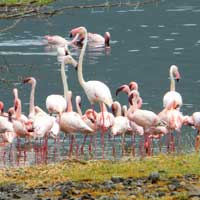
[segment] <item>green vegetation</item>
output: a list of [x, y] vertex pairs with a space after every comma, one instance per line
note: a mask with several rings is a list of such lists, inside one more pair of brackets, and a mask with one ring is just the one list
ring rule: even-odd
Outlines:
[[106, 161], [102, 160], [98, 161], [85, 161], [69, 160], [58, 163], [51, 164], [19, 168], [14, 168], [4, 169], [0, 170], [0, 184], [11, 183], [15, 183], [24, 184], [25, 187], [34, 187], [44, 185], [48, 185], [68, 180], [79, 181], [100, 182], [108, 180], [113, 176], [120, 176], [125, 178], [130, 177], [142, 177], [147, 176], [154, 171], [158, 171], [164, 178], [175, 177], [180, 177], [186, 174], [195, 174], [200, 177], [200, 172], [199, 168], [200, 164], [200, 156], [197, 154], [189, 154], [187, 155], [161, 155], [153, 157], [141, 159], [135, 159], [127, 161]]
[[44, 5], [52, 2], [55, 0], [0, 0], [0, 5], [9, 5], [7, 6], [12, 5], [24, 5], [31, 4]]

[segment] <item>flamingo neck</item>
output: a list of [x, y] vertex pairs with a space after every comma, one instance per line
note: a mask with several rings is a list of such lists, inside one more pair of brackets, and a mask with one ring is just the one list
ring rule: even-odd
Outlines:
[[67, 99], [68, 97], [67, 106], [67, 112], [72, 112], [73, 111], [72, 102], [72, 92], [70, 91], [68, 91], [68, 95]]
[[120, 102], [115, 102], [116, 108], [116, 114], [114, 115], [119, 116], [121, 116], [122, 115], [122, 111], [121, 106], [119, 103]]
[[18, 97], [17, 102], [18, 100], [18, 104], [16, 112], [16, 119], [19, 120], [21, 116], [21, 110], [22, 112], [21, 105], [21, 101]]
[[34, 107], [35, 92], [36, 82], [34, 82], [36, 81], [32, 82], [32, 86], [30, 96], [29, 112], [29, 115], [34, 114], [35, 114], [35, 108], [34, 110], [35, 105]]
[[107, 112], [107, 109], [105, 104], [104, 103], [100, 103], [100, 108], [101, 112]]
[[68, 91], [67, 77], [65, 71], [65, 63], [66, 62], [62, 61], [61, 66], [61, 77], [63, 85], [64, 93], [64, 98], [67, 99]]
[[77, 111], [81, 117], [83, 115], [82, 112], [80, 105], [80, 99], [79, 101], [78, 97], [76, 97], [76, 107]]
[[170, 68], [170, 91], [175, 91], [175, 80], [173, 74], [173, 70], [174, 69]]
[[81, 50], [80, 57], [79, 55], [78, 70], [78, 79], [81, 86], [84, 87], [85, 81], [83, 77], [82, 67], [83, 63], [83, 59], [85, 52], [88, 40], [88, 37], [87, 30], [85, 30], [85, 37], [83, 42], [83, 46]]

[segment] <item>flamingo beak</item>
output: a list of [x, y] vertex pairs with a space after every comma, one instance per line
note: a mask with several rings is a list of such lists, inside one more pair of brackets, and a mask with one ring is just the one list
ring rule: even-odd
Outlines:
[[72, 38], [73, 37], [73, 33], [72, 35], [71, 31], [69, 37]]
[[30, 78], [26, 78], [22, 80], [23, 85], [24, 84], [29, 82], [30, 80]]
[[180, 79], [180, 75], [179, 72], [176, 72], [175, 74], [175, 78], [178, 83]]
[[132, 94], [134, 93], [131, 93], [128, 98], [129, 103], [132, 105], [133, 105], [133, 101], [132, 100], [134, 95]]
[[124, 91], [126, 89], [126, 85], [123, 85], [119, 87], [116, 91], [116, 96], [117, 96], [119, 92]]

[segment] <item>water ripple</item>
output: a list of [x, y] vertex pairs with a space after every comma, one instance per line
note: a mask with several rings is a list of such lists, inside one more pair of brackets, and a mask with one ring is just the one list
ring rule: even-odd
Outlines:
[[1, 51], [0, 54], [1, 55], [45, 55], [56, 56], [57, 54], [57, 52], [16, 52], [8, 51], [10, 52], [5, 51]]
[[0, 42], [0, 46], [8, 47], [17, 46], [41, 46], [45, 44], [45, 41], [41, 40], [8, 40], [6, 41]]

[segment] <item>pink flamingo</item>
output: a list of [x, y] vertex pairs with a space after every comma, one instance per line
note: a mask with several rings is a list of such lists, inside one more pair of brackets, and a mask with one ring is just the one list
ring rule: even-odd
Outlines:
[[13, 128], [12, 119], [10, 113], [4, 113], [4, 105], [2, 101], [0, 101], [0, 113], [1, 111], [0, 120], [0, 130], [2, 138], [3, 139], [2, 143], [3, 147], [6, 143], [12, 143], [15, 137], [16, 137], [16, 133], [15, 133]]
[[28, 83], [31, 84], [30, 100], [29, 107], [29, 119], [32, 120], [33, 137], [36, 139], [40, 138], [44, 138], [44, 143], [42, 148], [43, 150], [43, 156], [47, 156], [48, 134], [52, 134], [50, 135], [56, 138], [59, 132], [59, 126], [54, 117], [52, 116], [50, 116], [40, 108], [37, 106], [35, 106], [35, 97], [36, 79], [33, 77], [26, 77], [23, 81], [24, 84]]
[[[99, 34], [95, 33], [90, 33], [90, 31], [87, 35], [87, 39], [88, 39], [90, 45], [96, 47], [101, 46], [105, 46], [106, 48], [110, 48], [110, 34], [109, 32], [105, 32], [104, 37]], [[70, 32], [70, 37], [74, 37], [74, 36], [77, 38], [73, 39], [73, 43], [76, 45], [81, 46], [83, 45], [83, 41], [85, 38], [86, 37], [84, 33], [80, 32], [79, 29], [80, 27], [77, 28], [73, 28]], [[80, 41], [76, 41], [78, 36], [79, 40]], [[77, 42], [74, 42], [75, 41]]]
[[78, 36], [76, 37], [71, 41], [69, 41], [62, 37], [58, 35], [45, 35], [44, 38], [49, 42], [47, 43], [51, 45], [66, 46], [71, 45], [77, 40]]
[[[81, 132], [87, 132], [85, 133], [91, 132], [92, 134], [93, 130], [84, 122], [79, 114], [73, 111], [71, 99], [72, 99], [72, 92], [70, 91], [68, 91], [68, 99], [67, 112], [63, 112], [60, 116], [59, 122], [60, 124], [60, 130], [64, 132], [66, 134], [72, 134], [72, 139], [70, 147], [70, 155], [69, 153], [70, 157], [73, 149], [73, 143], [75, 139], [75, 133], [80, 131]], [[76, 155], [78, 152], [78, 145], [76, 142]]]
[[150, 154], [150, 147], [149, 140], [148, 136], [147, 131], [149, 128], [158, 126], [158, 125], [162, 124], [162, 122], [158, 115], [151, 111], [147, 110], [139, 109], [137, 103], [139, 96], [139, 95], [138, 91], [134, 90], [129, 97], [129, 101], [132, 106], [130, 106], [127, 112], [127, 116], [129, 119], [130, 120], [134, 122], [138, 125], [143, 127], [144, 128], [145, 138], [145, 147], [148, 153], [149, 156]]
[[87, 137], [89, 134], [90, 138], [89, 150], [90, 154], [92, 150], [91, 147], [93, 137], [96, 133], [97, 129], [96, 122], [96, 116], [97, 114], [94, 110], [95, 115], [93, 115], [93, 110], [91, 109], [87, 109], [84, 114], [82, 114], [81, 105], [81, 98], [80, 96], [76, 96], [76, 107], [77, 111], [83, 120], [93, 131], [93, 132], [84, 133], [84, 139], [83, 144], [82, 144], [80, 149], [83, 155], [84, 151], [84, 146], [86, 142]]
[[191, 116], [187, 116], [187, 118], [185, 118], [184, 123], [186, 125], [192, 126], [193, 127], [197, 129], [197, 135], [195, 139], [195, 149], [198, 153], [200, 146], [200, 112], [194, 112]]
[[[104, 106], [103, 103], [104, 103], [110, 107], [112, 107], [111, 106], [113, 102], [110, 90], [107, 85], [102, 82], [94, 80], [86, 81], [84, 80], [82, 70], [83, 58], [86, 48], [88, 39], [86, 27], [79, 27], [77, 28], [76, 29], [76, 33], [79, 34], [81, 33], [84, 37], [84, 43], [79, 57], [78, 68], [78, 79], [81, 86], [84, 90], [86, 95], [89, 100], [91, 105], [93, 106], [95, 102], [97, 102], [101, 104], [100, 107], [102, 114], [103, 112], [103, 110], [102, 110]], [[102, 156], [104, 159], [104, 154], [102, 150]], [[104, 116], [102, 116], [103, 120], [104, 122]], [[102, 138], [103, 136], [105, 134], [102, 134]], [[102, 140], [103, 142], [103, 137]]]
[[[128, 95], [128, 97], [131, 95], [132, 91], [136, 90], [137, 92], [138, 90], [138, 86], [137, 82], [132, 81], [128, 84], [130, 85], [123, 84], [125, 85], [123, 85], [118, 88], [117, 88], [116, 92], [116, 96], [117, 96], [119, 92], [123, 91], [124, 92]], [[138, 107], [139, 108], [141, 108], [142, 104], [142, 98], [139, 96], [138, 99], [138, 103], [137, 101]], [[139, 91], [138, 94], [139, 95]]]
[[66, 55], [68, 56], [65, 56], [61, 64], [61, 76], [63, 84], [64, 92], [64, 97], [61, 95], [54, 94], [50, 95], [46, 98], [46, 107], [50, 114], [51, 113], [58, 113], [60, 114], [66, 110], [67, 106], [67, 101], [66, 103], [67, 98], [68, 88], [67, 82], [67, 78], [65, 72], [65, 64], [71, 64], [75, 67], [77, 66], [77, 62], [75, 61], [71, 55]]
[[111, 132], [114, 137], [117, 135], [122, 135], [122, 155], [126, 154], [125, 153], [125, 146], [124, 148], [125, 140], [125, 136], [126, 132], [132, 131], [132, 128], [131, 128], [129, 119], [125, 116], [122, 116], [122, 112], [120, 103], [118, 101], [114, 101], [112, 105], [112, 109], [114, 114], [115, 112], [115, 116], [113, 124], [111, 128]]
[[163, 100], [163, 107], [165, 108], [172, 104], [174, 100], [175, 102], [176, 100], [177, 108], [180, 108], [182, 105], [182, 98], [180, 94], [181, 93], [176, 92], [175, 89], [175, 80], [179, 81], [180, 77], [179, 70], [178, 72], [178, 67], [176, 65], [172, 65], [170, 68], [169, 72], [170, 78], [170, 91], [169, 91], [164, 95]]
[[184, 121], [184, 118], [181, 112], [177, 109], [176, 109], [179, 105], [175, 100], [165, 108], [158, 114], [161, 120], [162, 120], [166, 123], [169, 134], [169, 139], [170, 143], [168, 145], [168, 149], [171, 149], [169, 150], [173, 151], [175, 150], [174, 143], [174, 138], [172, 134], [172, 131], [177, 131], [178, 133], [178, 147], [179, 145], [180, 135], [180, 131]]

